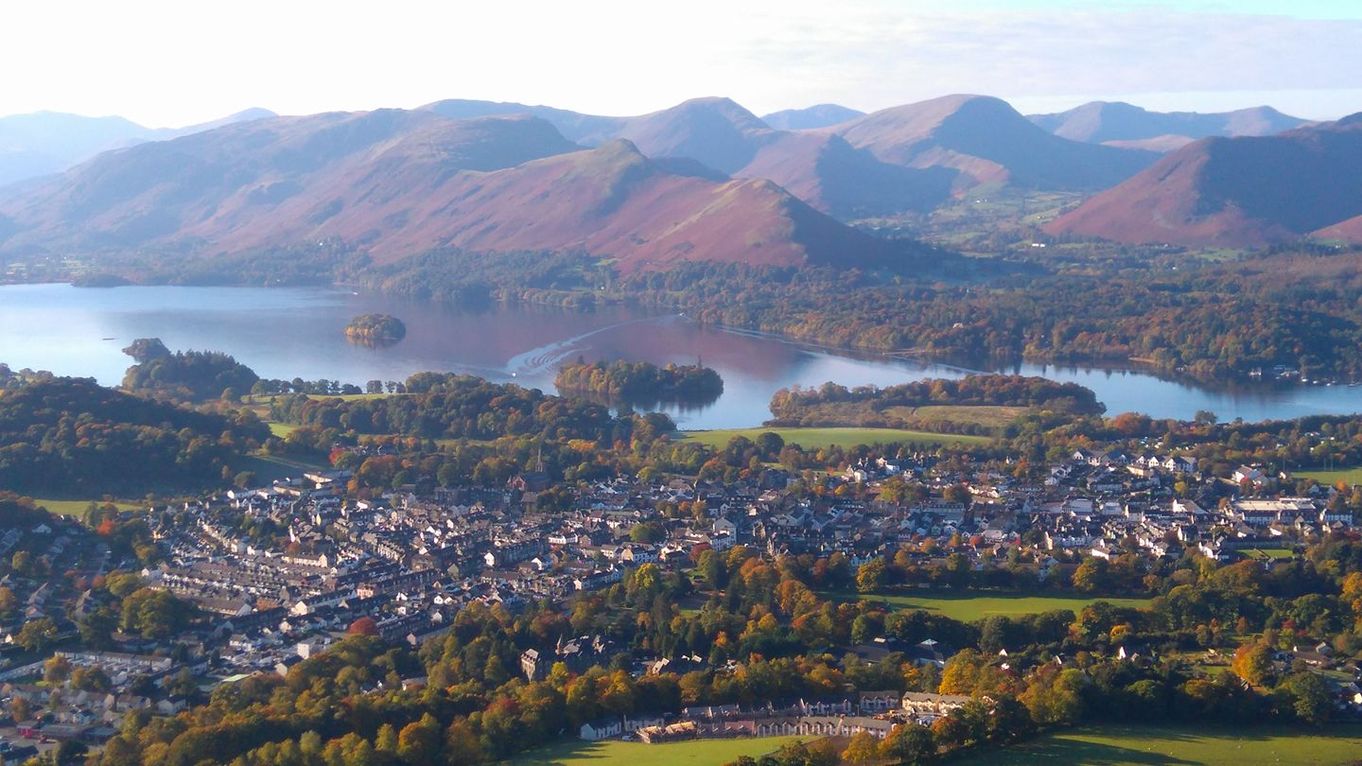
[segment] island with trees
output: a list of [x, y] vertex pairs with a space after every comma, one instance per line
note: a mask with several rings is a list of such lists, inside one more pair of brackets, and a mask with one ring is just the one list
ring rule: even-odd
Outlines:
[[555, 379], [555, 385], [562, 392], [605, 399], [613, 403], [633, 404], [665, 402], [696, 406], [711, 403], [723, 393], [723, 380], [716, 370], [698, 365], [682, 365], [670, 364], [661, 367], [647, 362], [632, 362], [621, 360], [610, 362], [586, 362], [580, 359], [561, 368]]
[[366, 345], [379, 346], [392, 345], [402, 340], [406, 334], [405, 324], [398, 318], [385, 314], [371, 313], [357, 316], [347, 325], [344, 331], [346, 336], [350, 341]]

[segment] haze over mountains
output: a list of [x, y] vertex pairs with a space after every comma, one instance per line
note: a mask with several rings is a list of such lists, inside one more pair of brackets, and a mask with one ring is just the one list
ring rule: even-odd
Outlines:
[[212, 122], [177, 129], [144, 127], [121, 117], [91, 117], [51, 112], [41, 112], [0, 117], [0, 186], [22, 180], [65, 170], [102, 152], [143, 142], [164, 140], [207, 130], [238, 122], [275, 116], [273, 112], [259, 108], [246, 110]]
[[[1004, 101], [986, 96], [954, 95], [865, 114], [832, 103], [759, 117], [728, 98], [697, 98], [651, 114], [617, 118], [507, 102], [445, 100], [416, 109], [278, 117], [257, 110], [179, 132], [149, 132], [126, 121], [72, 118], [68, 132], [38, 132], [71, 157], [109, 141], [128, 143], [60, 174], [0, 189], [0, 252], [17, 254], [156, 252], [214, 255], [261, 251], [336, 237], [385, 262], [449, 246], [491, 252], [526, 250], [587, 252], [610, 260], [621, 270], [658, 268], [688, 260], [790, 265], [821, 263], [847, 266], [886, 263], [916, 249], [910, 242], [887, 243], [844, 224], [861, 219], [929, 211], [954, 199], [1004, 188], [1100, 194], [1053, 225], [1053, 233], [1191, 243], [1259, 243], [1330, 229], [1338, 237], [1359, 229], [1347, 182], [1337, 183], [1339, 202], [1308, 214], [1272, 220], [1268, 193], [1253, 188], [1287, 170], [1298, 174], [1297, 196], [1340, 158], [1336, 147], [1291, 153], [1303, 137], [1356, 131], [1303, 127], [1248, 152], [1202, 141], [1166, 156], [1141, 148], [1201, 134], [1261, 134], [1304, 123], [1266, 108], [1216, 115], [1158, 114], [1121, 104], [1090, 104], [1062, 114], [1024, 117]], [[0, 157], [0, 173], [21, 167]], [[24, 119], [7, 118], [16, 136]]]
[[1143, 148], [1158, 151], [1172, 151], [1198, 139], [1209, 137], [1266, 136], [1307, 125], [1307, 121], [1284, 114], [1270, 107], [1263, 106], [1222, 113], [1154, 112], [1123, 102], [1091, 102], [1064, 112], [1028, 116], [1032, 122], [1057, 136], [1071, 140], [1127, 148]]

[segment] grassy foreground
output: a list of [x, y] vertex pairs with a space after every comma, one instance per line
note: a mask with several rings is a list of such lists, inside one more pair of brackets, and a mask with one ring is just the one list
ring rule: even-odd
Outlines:
[[1113, 726], [1076, 729], [1047, 735], [1025, 745], [975, 754], [951, 761], [962, 766], [1029, 766], [1033, 764], [1099, 764], [1103, 766], [1142, 765], [1215, 766], [1255, 766], [1262, 764], [1341, 766], [1362, 758], [1362, 725], [1329, 726], [1320, 730], [1262, 726], [1233, 728], [1193, 726]]
[[754, 440], [762, 433], [775, 432], [788, 444], [797, 444], [806, 449], [813, 449], [833, 446], [847, 448], [863, 444], [915, 443], [933, 445], [983, 444], [988, 442], [990, 438], [982, 436], [947, 434], [884, 428], [748, 428], [744, 429], [722, 429], [684, 432], [686, 437], [715, 448], [724, 448], [733, 437], [741, 436]]
[[565, 741], [516, 756], [509, 762], [513, 766], [637, 766], [645, 763], [649, 766], [716, 766], [744, 755], [755, 757], [771, 752], [790, 742], [798, 741], [800, 737], [779, 737], [701, 740], [650, 745], [638, 742], [609, 741], [587, 742], [577, 740]]
[[840, 600], [859, 599], [882, 601], [899, 610], [923, 610], [936, 613], [963, 622], [972, 622], [991, 616], [1014, 617], [1064, 609], [1076, 612], [1096, 601], [1105, 601], [1117, 606], [1146, 607], [1150, 600], [1135, 598], [1109, 598], [1074, 596], [1028, 596], [1016, 594], [982, 594], [974, 592], [925, 591], [921, 593], [901, 592], [858, 596], [854, 594], [835, 594]]
[[1313, 479], [1323, 484], [1332, 485], [1340, 481], [1349, 485], [1362, 484], [1362, 466], [1357, 468], [1341, 469], [1326, 471], [1306, 471], [1296, 472], [1296, 476]]

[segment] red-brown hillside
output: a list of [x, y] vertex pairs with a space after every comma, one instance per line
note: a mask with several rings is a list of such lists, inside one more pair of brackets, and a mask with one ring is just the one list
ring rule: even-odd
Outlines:
[[1100, 189], [1116, 184], [1151, 164], [1157, 156], [1150, 152], [1085, 144], [1054, 136], [1029, 121], [1002, 100], [985, 96], [954, 95], [879, 111], [827, 130], [838, 133], [854, 147], [867, 149], [884, 162], [915, 168], [941, 167], [954, 169], [963, 175], [957, 185], [963, 188], [982, 183], [1004, 183], [1042, 189]]
[[520, 117], [454, 121], [426, 112], [386, 112], [265, 120], [104, 155], [57, 178], [0, 202], [0, 216], [9, 220], [2, 249], [83, 252], [153, 250], [208, 256], [272, 249], [333, 237], [357, 245], [385, 263], [448, 246], [484, 251], [585, 251], [614, 260], [621, 270], [656, 268], [687, 260], [789, 265], [812, 263], [862, 265], [891, 259], [904, 249], [842, 226], [766, 180], [723, 180], [671, 170], [673, 164], [650, 161], [627, 141], [615, 141], [593, 150], [580, 150], [539, 119]]
[[1254, 247], [1293, 240], [1362, 214], [1362, 115], [1337, 122], [1304, 128], [1271, 137], [1207, 138], [1180, 149], [1128, 181], [1098, 195], [1053, 222], [1047, 229], [1053, 234], [1075, 234], [1131, 243], [1169, 243], [1190, 246]]

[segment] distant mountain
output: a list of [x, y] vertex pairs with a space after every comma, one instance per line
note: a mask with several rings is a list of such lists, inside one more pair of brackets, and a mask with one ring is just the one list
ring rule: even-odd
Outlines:
[[1264, 106], [1221, 113], [1174, 112], [1168, 113], [1153, 112], [1124, 102], [1091, 102], [1064, 112], [1028, 116], [1029, 120], [1055, 135], [1075, 141], [1170, 151], [1197, 139], [1215, 136], [1227, 137], [1271, 135], [1306, 125], [1307, 121], [1284, 114], [1270, 107]]
[[0, 117], [0, 186], [26, 179], [63, 171], [104, 151], [128, 146], [146, 141], [167, 139], [229, 124], [274, 115], [266, 110], [253, 108], [210, 123], [178, 129], [153, 129], [144, 127], [121, 117], [88, 117], [64, 113], [44, 112]]
[[1049, 225], [1051, 233], [1089, 236], [1130, 243], [1168, 243], [1191, 246], [1254, 247], [1293, 240], [1320, 230], [1343, 236], [1357, 231], [1358, 223], [1347, 220], [1362, 215], [1362, 113], [1336, 122], [1305, 127], [1274, 136], [1203, 139], [1172, 153], [1146, 171], [1094, 197]]
[[835, 104], [820, 104], [811, 107], [778, 111], [761, 117], [762, 121], [771, 127], [780, 130], [804, 130], [828, 127], [863, 116], [864, 112]]
[[501, 102], [455, 99], [450, 99], [427, 104], [419, 109], [454, 119], [465, 119], [494, 116], [525, 115], [537, 117], [551, 123], [566, 139], [585, 146], [594, 146], [617, 137], [629, 118], [590, 115], [546, 106], [534, 106], [511, 102]]
[[[384, 111], [261, 120], [107, 153], [60, 176], [0, 198], [0, 218], [8, 219], [10, 233], [0, 247], [11, 252], [123, 252], [153, 249], [202, 257], [258, 251], [334, 237], [358, 245], [380, 264], [450, 246], [493, 253], [532, 250], [587, 252], [612, 260], [621, 271], [663, 267], [684, 260], [790, 265], [810, 264], [867, 265], [900, 256], [906, 246], [870, 237], [817, 212], [768, 180], [716, 180], [712, 171], [688, 172], [684, 163], [649, 160], [629, 141], [617, 140], [583, 151], [541, 119], [521, 116], [450, 120], [429, 111]], [[655, 140], [673, 139], [661, 123], [644, 123]]]
[[955, 95], [879, 111], [828, 129], [858, 148], [866, 149], [883, 162], [911, 168], [948, 168], [959, 174], [955, 186], [962, 191], [976, 185], [997, 183], [1051, 190], [1095, 190], [1113, 186], [1153, 163], [1158, 155], [1145, 151], [1090, 145], [1055, 136], [1033, 124], [1002, 100], [985, 96]]
[[1340, 240], [1354, 244], [1362, 244], [1362, 214], [1342, 222], [1323, 228], [1313, 233], [1317, 238], [1325, 240]]

